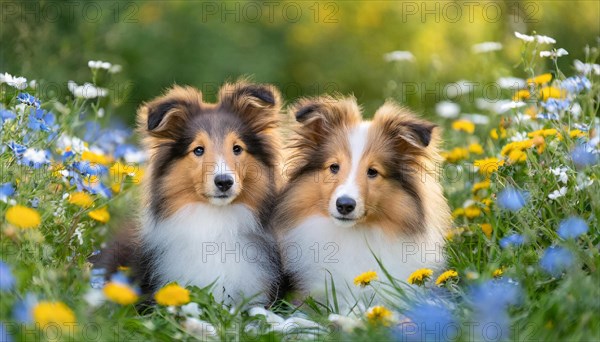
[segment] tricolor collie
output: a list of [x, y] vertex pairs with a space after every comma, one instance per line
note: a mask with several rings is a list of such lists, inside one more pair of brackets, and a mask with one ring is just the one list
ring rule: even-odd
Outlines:
[[353, 306], [362, 297], [366, 298], [369, 290], [357, 288], [352, 282], [356, 276], [367, 271], [376, 271], [382, 281], [385, 277], [373, 254], [380, 258], [383, 265], [394, 278], [404, 282], [413, 271], [423, 267], [436, 267], [443, 263], [442, 249], [444, 241], [443, 236], [450, 223], [449, 209], [436, 175], [436, 163], [440, 161], [437, 150], [438, 134], [435, 125], [416, 117], [407, 110], [389, 102], [377, 110], [372, 121], [364, 121], [354, 98], [321, 97], [314, 99], [302, 99], [291, 109], [298, 124], [291, 138], [288, 182], [282, 193], [271, 224], [277, 229], [284, 271], [294, 289], [324, 301], [327, 290], [330, 295], [334, 284], [339, 305], [346, 308]]
[[279, 142], [276, 132], [281, 105], [280, 95], [273, 86], [239, 82], [225, 85], [220, 89], [217, 104], [203, 102], [201, 93], [193, 88], [175, 86], [164, 95], [142, 106], [138, 113], [138, 124], [150, 157], [147, 175], [143, 182], [145, 193], [145, 207], [137, 235], [139, 254], [137, 277], [141, 280], [143, 292], [150, 293], [170, 282], [201, 287], [214, 283], [213, 294], [217, 300], [227, 303], [238, 303], [244, 298], [254, 297], [254, 302], [265, 304], [276, 296], [280, 266], [280, 262], [274, 237], [266, 228], [267, 215], [280, 180], [276, 167], [279, 163]]

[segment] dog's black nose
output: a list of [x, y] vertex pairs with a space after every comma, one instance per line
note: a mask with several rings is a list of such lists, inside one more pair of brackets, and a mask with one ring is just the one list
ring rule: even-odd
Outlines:
[[225, 174], [220, 174], [215, 177], [214, 182], [218, 189], [224, 192], [230, 189], [234, 183], [234, 182], [233, 178], [229, 175]]
[[356, 201], [353, 199], [347, 196], [341, 196], [343, 197], [339, 197], [336, 201], [336, 206], [339, 213], [343, 215], [346, 215], [350, 213], [355, 209], [356, 205]]

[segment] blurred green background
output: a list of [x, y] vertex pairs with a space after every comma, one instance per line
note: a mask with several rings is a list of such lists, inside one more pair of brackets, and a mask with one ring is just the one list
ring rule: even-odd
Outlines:
[[[354, 93], [368, 112], [377, 108], [386, 97], [395, 97], [418, 111], [431, 115], [435, 104], [447, 97], [443, 87], [448, 83], [464, 79], [477, 82], [491, 82], [502, 76], [526, 77], [518, 66], [521, 42], [514, 37], [514, 31], [547, 35], [557, 39], [556, 47], [565, 48], [573, 58], [585, 60], [584, 45], [597, 45], [600, 34], [600, 1], [475, 1], [465, 2], [443, 1], [291, 1], [273, 2], [251, 1], [152, 1], [148, 2], [112, 1], [34, 1], [1, 3], [0, 52], [0, 71], [45, 81], [40, 88], [40, 92], [57, 93], [59, 97], [70, 96], [65, 85], [70, 80], [80, 83], [92, 80], [86, 62], [99, 59], [123, 66], [123, 70], [105, 86], [113, 93], [117, 113], [125, 122], [132, 122], [136, 107], [142, 102], [160, 94], [164, 88], [174, 83], [194, 85], [204, 91], [206, 99], [213, 100], [220, 83], [245, 75], [252, 75], [254, 80], [279, 85], [287, 102], [301, 96], [330, 92]], [[487, 41], [502, 42], [503, 50], [476, 55], [472, 50], [472, 45]], [[385, 54], [395, 50], [411, 51], [415, 61], [389, 62], [384, 59]], [[572, 70], [570, 65], [560, 65], [562, 70]]]

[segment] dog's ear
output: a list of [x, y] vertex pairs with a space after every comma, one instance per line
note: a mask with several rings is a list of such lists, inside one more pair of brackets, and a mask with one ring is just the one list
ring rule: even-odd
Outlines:
[[197, 89], [190, 87], [185, 87], [175, 86], [167, 91], [165, 95], [158, 97], [151, 101], [142, 105], [138, 110], [137, 120], [138, 122], [138, 130], [144, 135], [159, 138], [173, 138], [184, 129], [186, 124], [192, 116], [196, 115], [201, 107], [202, 103], [202, 95]]
[[300, 136], [313, 142], [318, 144], [323, 139], [327, 139], [331, 132], [341, 127], [349, 127], [361, 121], [361, 111], [353, 97], [343, 98], [337, 98], [329, 96], [324, 96], [316, 98], [305, 98], [298, 100], [295, 104], [291, 106], [290, 111], [300, 126], [295, 130]]
[[223, 85], [219, 91], [219, 108], [232, 112], [236, 114], [245, 122], [250, 126], [253, 131], [257, 133], [276, 128], [278, 125], [282, 103], [280, 94], [275, 86], [266, 84], [255, 84], [244, 81], [239, 81], [235, 83]]
[[434, 129], [437, 125], [417, 117], [408, 110], [397, 105], [392, 102], [386, 102], [383, 106], [378, 109], [374, 117], [373, 123], [381, 128], [383, 133], [401, 145], [406, 146], [407, 144], [412, 147], [418, 149], [423, 149], [428, 147], [434, 137]]

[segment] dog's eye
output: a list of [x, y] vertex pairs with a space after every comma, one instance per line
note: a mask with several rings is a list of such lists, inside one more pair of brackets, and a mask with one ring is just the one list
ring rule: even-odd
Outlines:
[[370, 168], [367, 171], [367, 176], [370, 178], [374, 178], [378, 175], [378, 171], [376, 169]]
[[204, 153], [204, 147], [199, 146], [197, 147], [193, 150], [193, 153], [197, 156], [202, 156]]
[[330, 170], [333, 174], [337, 174], [339, 172], [339, 168], [340, 168], [338, 164], [334, 163], [335, 164], [331, 164], [329, 168]]
[[243, 149], [242, 147], [238, 145], [234, 145], [233, 148], [233, 153], [236, 155], [240, 155], [242, 153]]

